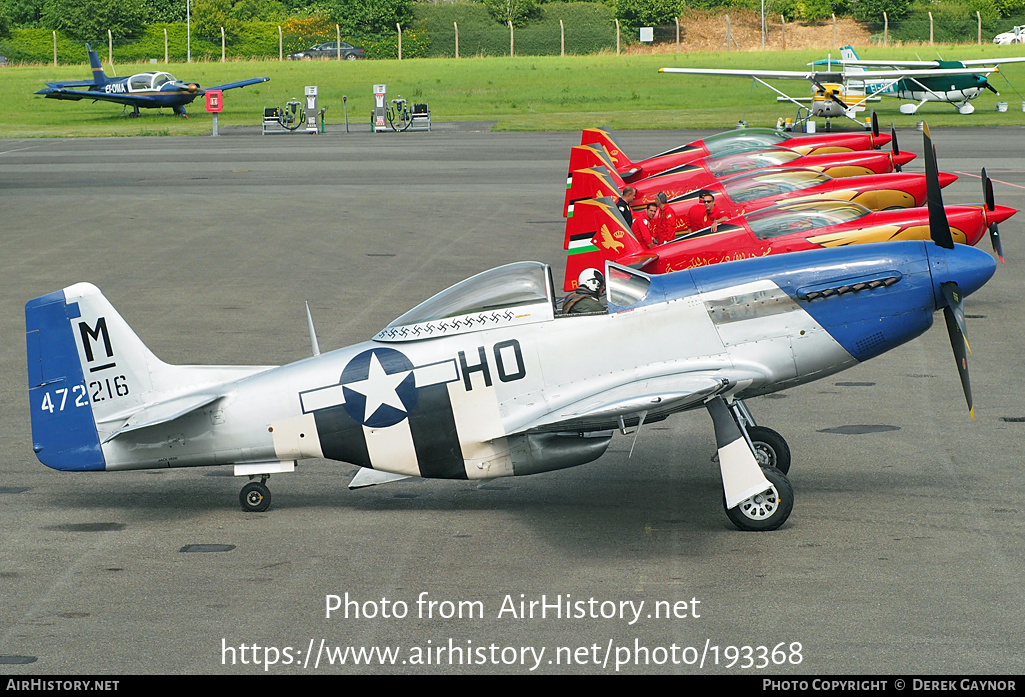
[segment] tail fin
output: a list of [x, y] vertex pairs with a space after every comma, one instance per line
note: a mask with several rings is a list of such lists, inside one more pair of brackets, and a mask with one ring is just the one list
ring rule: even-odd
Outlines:
[[[89, 283], [80, 283], [29, 301], [25, 307], [29, 390], [34, 452], [43, 464], [59, 470], [101, 470], [117, 463], [110, 463], [102, 445], [120, 434], [165, 422], [219, 399], [222, 393], [217, 390], [225, 381], [266, 369], [245, 367], [172, 366], [162, 362], [151, 352], [98, 289]], [[215, 389], [200, 392], [205, 386]]]
[[86, 44], [93, 75], [94, 84], [98, 90], [109, 82], [109, 81], [103, 70], [101, 62], [96, 51], [92, 50], [89, 44]]
[[626, 185], [625, 181], [613, 170], [609, 171], [611, 166], [608, 162], [604, 164], [593, 165], [584, 169], [575, 170], [570, 179], [564, 199], [564, 217], [571, 217], [573, 213], [573, 203], [578, 200], [608, 196], [621, 196], [622, 190]]
[[[848, 45], [841, 48], [841, 60], [845, 62], [855, 61], [859, 60], [858, 56], [852, 46]], [[854, 64], [845, 66], [845, 71], [848, 73], [861, 73], [866, 72], [866, 68], [862, 66]]]
[[656, 256], [636, 239], [615, 204], [615, 200], [609, 196], [600, 198], [579, 201], [574, 216], [567, 220], [567, 264], [563, 290], [570, 291], [575, 289], [580, 272], [588, 268], [603, 269], [607, 260], [633, 265], [646, 263]]
[[607, 152], [616, 169], [622, 171], [633, 168], [635, 165], [615, 142], [610, 132], [600, 128], [590, 128], [582, 130], [581, 145], [597, 144], [603, 147]]

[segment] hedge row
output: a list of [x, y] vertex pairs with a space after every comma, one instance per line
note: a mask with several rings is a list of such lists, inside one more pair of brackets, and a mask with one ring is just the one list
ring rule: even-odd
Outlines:
[[[966, 8], [964, 13], [950, 14], [933, 12], [933, 43], [970, 43], [977, 40], [979, 28], [977, 16]], [[888, 41], [921, 42], [928, 42], [930, 38], [930, 22], [927, 10], [917, 10], [903, 20], [889, 22]], [[998, 19], [982, 18], [982, 43], [990, 43], [995, 35], [1008, 31], [1014, 26], [1025, 25], [1025, 16]], [[873, 33], [873, 39], [881, 41], [883, 37], [884, 25], [881, 20], [870, 24], [870, 28]]]
[[[455, 34], [453, 22], [458, 23], [460, 57], [509, 55], [509, 29], [491, 18], [483, 5], [438, 5], [419, 3], [415, 7], [415, 21], [403, 27], [402, 52], [404, 58], [425, 57], [451, 57], [455, 55]], [[561, 49], [559, 20], [565, 25], [565, 49], [567, 54], [590, 54], [615, 47], [616, 39], [613, 12], [609, 7], [597, 3], [577, 2], [545, 4], [541, 18], [515, 30], [515, 54], [520, 55], [559, 55]], [[187, 29], [185, 23], [149, 24], [139, 37], [113, 39], [115, 59], [120, 62], [145, 62], [151, 59], [164, 60], [164, 31], [167, 31], [168, 54], [171, 61], [182, 62], [187, 58]], [[227, 41], [225, 52], [229, 59], [262, 58], [276, 59], [279, 54], [279, 22], [244, 22], [240, 33]], [[6, 55], [11, 63], [47, 63], [53, 61], [53, 35], [49, 29], [14, 29], [8, 39], [0, 41], [0, 54]], [[341, 36], [343, 40], [363, 47], [368, 58], [396, 58], [398, 53], [397, 31], [384, 35]], [[320, 42], [335, 40], [336, 34], [328, 28], [318, 33], [295, 34], [283, 30], [283, 52], [287, 54]], [[191, 42], [192, 60], [219, 60], [221, 55], [220, 36], [204, 37], [192, 32]], [[88, 60], [82, 42], [68, 38], [57, 32], [57, 60], [62, 63], [80, 63]], [[106, 60], [106, 44], [92, 47]]]
[[[609, 6], [597, 3], [577, 2], [573, 3], [548, 3], [543, 6], [541, 18], [513, 31], [514, 48], [516, 55], [560, 55], [561, 49], [560, 19], [563, 23], [566, 54], [586, 55], [616, 47], [614, 12]], [[418, 3], [414, 9], [416, 16], [424, 22], [430, 37], [429, 55], [433, 57], [455, 57], [455, 22], [458, 26], [459, 56], [497, 56], [508, 55], [510, 50], [510, 33], [508, 27], [495, 22], [484, 6], [463, 4], [437, 5]]]

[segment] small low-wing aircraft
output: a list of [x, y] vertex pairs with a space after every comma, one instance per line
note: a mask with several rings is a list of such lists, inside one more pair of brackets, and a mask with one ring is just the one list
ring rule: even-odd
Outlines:
[[53, 83], [35, 93], [50, 99], [108, 101], [134, 108], [129, 117], [139, 117], [141, 108], [171, 108], [174, 114], [186, 116], [185, 106], [208, 91], [223, 91], [269, 81], [270, 77], [259, 77], [201, 89], [198, 84], [180, 81], [168, 72], [161, 71], [145, 72], [122, 78], [111, 78], [105, 75], [98, 54], [86, 44], [93, 75], [93, 80]]
[[[752, 171], [783, 166], [814, 169], [835, 178], [853, 177], [897, 171], [915, 157], [914, 153], [899, 151], [864, 151], [803, 155], [787, 148], [775, 147], [731, 153], [718, 157], [709, 157], [694, 161], [632, 183], [638, 194], [631, 205], [640, 207], [655, 200], [657, 193], [663, 192], [672, 200], [698, 189], [705, 188], [719, 180]], [[594, 178], [580, 173], [584, 170], [575, 170], [572, 175], [564, 200], [564, 218], [572, 214], [572, 205], [575, 201], [600, 197], [608, 194], [595, 188]], [[574, 146], [571, 160], [589, 167], [604, 167], [619, 190], [626, 186], [607, 157], [604, 148], [592, 146]]]
[[[688, 212], [698, 201], [703, 191], [712, 191], [718, 209], [722, 211], [725, 220], [782, 203], [793, 203], [824, 200], [841, 200], [854, 202], [874, 211], [910, 208], [926, 205], [927, 183], [925, 174], [904, 172], [835, 179], [815, 170], [776, 168], [739, 175], [677, 197], [667, 204], [674, 214], [677, 236], [690, 232]], [[578, 201], [574, 205], [574, 214], [568, 217], [564, 237], [564, 248], [568, 254], [565, 291], [575, 290], [579, 273], [586, 268], [601, 268], [594, 236], [604, 223], [614, 230], [616, 225], [593, 217], [602, 207], [581, 209], [584, 217], [578, 221], [577, 209], [596, 199]], [[622, 195], [605, 168], [592, 168], [576, 172], [577, 177], [593, 177], [596, 188], [615, 201]], [[957, 179], [955, 174], [938, 172], [940, 187], [945, 187]], [[986, 201], [993, 201], [991, 192]], [[635, 212], [636, 217], [644, 212]]]
[[[567, 288], [572, 288], [584, 268], [603, 268], [607, 260], [651, 273], [662, 273], [736, 260], [812, 249], [889, 241], [929, 239], [929, 212], [924, 207], [874, 212], [854, 202], [830, 200], [783, 203], [760, 209], [718, 224], [715, 232], [708, 228], [683, 235], [668, 243], [650, 249], [635, 237], [610, 198], [578, 202], [575, 215], [569, 222], [574, 243], [587, 239], [587, 247], [576, 246], [577, 253], [569, 256], [565, 279]], [[945, 210], [954, 243], [976, 245], [989, 229], [995, 251], [1000, 249], [997, 226], [1018, 212], [1014, 208], [998, 206], [947, 205]]]
[[[844, 117], [857, 121], [857, 112], [864, 111], [867, 102], [884, 96], [920, 101], [917, 105], [902, 105], [901, 113], [912, 114], [927, 101], [951, 102], [961, 114], [971, 114], [975, 109], [969, 102], [988, 88], [995, 92], [985, 76], [998, 71], [998, 64], [1025, 61], [1021, 58], [964, 61], [896, 62], [859, 62], [852, 46], [841, 48], [841, 59], [813, 63], [807, 71], [748, 70], [705, 68], [661, 68], [662, 73], [743, 77], [751, 78], [776, 93], [781, 101], [789, 101], [801, 108], [808, 108], [812, 117], [827, 118], [827, 127], [831, 118]], [[770, 84], [765, 80], [802, 80], [812, 83], [812, 96], [808, 107], [809, 98], [795, 98]], [[888, 70], [866, 70], [870, 64], [894, 67]]]
[[370, 341], [321, 354], [311, 328], [312, 357], [281, 367], [173, 366], [157, 359], [95, 286], [81, 282], [26, 303], [28, 378], [34, 452], [42, 463], [58, 470], [89, 471], [232, 465], [237, 475], [251, 477], [239, 496], [245, 511], [264, 511], [270, 504], [267, 476], [293, 470], [298, 459], [323, 457], [362, 466], [350, 487], [410, 476], [466, 480], [533, 474], [584, 464], [604, 454], [615, 431], [633, 428], [635, 442], [644, 425], [684, 410], [706, 408], [714, 425], [727, 516], [742, 530], [770, 530], [785, 523], [793, 507], [789, 451], [779, 433], [754, 424], [742, 400], [826, 377], [913, 339], [931, 326], [935, 310], [943, 310], [970, 411], [963, 298], [986, 283], [996, 268], [990, 255], [952, 242], [938, 185], [930, 186], [929, 202], [934, 240], [851, 246], [742, 261], [655, 276], [613, 264], [607, 265], [606, 313], [558, 316], [550, 267], [538, 262], [514, 263], [474, 276], [423, 302], [388, 325]]
[[[631, 160], [616, 142], [609, 131], [599, 128], [589, 128], [582, 131], [580, 145], [600, 145], [605, 148], [610, 160], [621, 177], [628, 183], [651, 176], [672, 168], [711, 156], [719, 156], [739, 149], [766, 148], [782, 146], [804, 155], [808, 155], [878, 149], [890, 143], [890, 135], [879, 132], [878, 120], [873, 112], [871, 132], [827, 133], [796, 136], [774, 129], [762, 128], [742, 128], [717, 134], [673, 148], [646, 159], [637, 161]], [[569, 172], [582, 168], [571, 161]]]

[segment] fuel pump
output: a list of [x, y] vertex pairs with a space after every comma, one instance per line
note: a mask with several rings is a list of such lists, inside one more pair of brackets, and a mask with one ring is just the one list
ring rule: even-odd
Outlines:
[[305, 86], [305, 110], [306, 132], [316, 134], [319, 130], [317, 121], [318, 115], [318, 109], [317, 105], [318, 97], [318, 86]]
[[386, 84], [374, 85], [374, 109], [372, 113], [372, 122], [373, 132], [377, 132], [384, 131], [389, 129], [388, 120], [388, 107], [386, 91]]

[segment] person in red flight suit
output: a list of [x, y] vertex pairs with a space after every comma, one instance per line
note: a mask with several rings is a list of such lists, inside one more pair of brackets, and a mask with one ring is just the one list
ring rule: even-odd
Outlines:
[[663, 244], [674, 241], [676, 237], [676, 217], [671, 208], [667, 205], [668, 199], [664, 192], [658, 192], [656, 195], [656, 201], [657, 211], [655, 215], [651, 220], [650, 226], [652, 241], [657, 245]]
[[647, 248], [651, 249], [654, 245], [652, 234], [651, 225], [659, 210], [657, 204], [653, 202], [647, 205], [643, 214], [636, 215], [631, 229], [636, 239]]
[[688, 211], [689, 230], [692, 232], [710, 227], [712, 232], [717, 232], [718, 221], [727, 217], [723, 211], [715, 205], [713, 192], [704, 189], [700, 194], [700, 202], [691, 207]]

